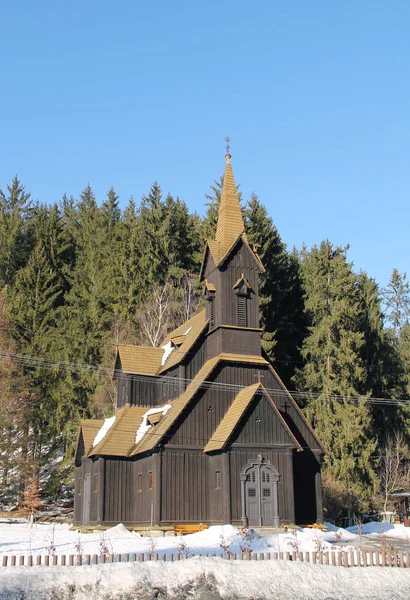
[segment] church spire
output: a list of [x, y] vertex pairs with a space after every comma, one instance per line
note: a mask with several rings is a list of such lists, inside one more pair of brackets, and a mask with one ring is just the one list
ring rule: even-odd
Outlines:
[[216, 234], [215, 238], [219, 245], [219, 253], [221, 257], [225, 255], [235, 242], [241, 235], [246, 241], [245, 227], [238, 194], [235, 183], [231, 162], [230, 163], [231, 156], [228, 151], [225, 157], [226, 163], [220, 202]]

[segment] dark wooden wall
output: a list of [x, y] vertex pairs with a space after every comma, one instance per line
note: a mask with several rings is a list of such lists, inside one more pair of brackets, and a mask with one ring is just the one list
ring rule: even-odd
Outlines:
[[[214, 284], [216, 288], [215, 297], [215, 326], [222, 325], [237, 326], [237, 297], [236, 292], [233, 288], [243, 273], [249, 282], [254, 292], [248, 302], [247, 308], [248, 316], [248, 327], [259, 328], [258, 281], [260, 270], [250, 250], [240, 241], [225, 263], [221, 267], [216, 268], [212, 257], [208, 254], [208, 260], [205, 270], [205, 276], [209, 282]], [[209, 319], [209, 306], [206, 309], [207, 318]]]
[[167, 448], [162, 454], [162, 485], [161, 522], [165, 524], [188, 521], [195, 522], [208, 520], [208, 507], [207, 456], [200, 450], [194, 448], [182, 450]]
[[86, 459], [82, 463], [80, 467], [76, 467], [75, 472], [75, 491], [74, 518], [73, 520], [75, 525], [81, 525], [83, 520], [83, 502], [84, 480], [87, 475], [91, 478], [91, 487], [90, 504], [89, 525], [95, 525], [100, 524], [102, 520], [102, 505], [104, 485], [104, 459], [100, 458], [95, 460]]
[[[149, 491], [149, 472], [153, 472], [153, 464], [152, 455], [138, 460], [106, 458], [105, 463], [105, 498], [104, 503], [105, 509], [103, 519], [104, 524], [115, 524], [121, 522], [125, 524], [138, 523], [150, 525], [151, 519], [151, 507], [154, 496], [154, 487]], [[138, 474], [142, 475], [143, 490], [138, 492]]]

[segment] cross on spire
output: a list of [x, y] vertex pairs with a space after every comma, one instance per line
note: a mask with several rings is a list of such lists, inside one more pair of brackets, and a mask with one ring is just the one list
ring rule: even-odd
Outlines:
[[226, 142], [226, 153], [229, 154], [230, 154], [230, 146], [229, 142], [232, 140], [228, 137], [230, 136], [227, 136], [224, 138]]

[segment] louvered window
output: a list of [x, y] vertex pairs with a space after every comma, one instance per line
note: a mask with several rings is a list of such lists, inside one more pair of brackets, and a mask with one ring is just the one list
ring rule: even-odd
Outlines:
[[210, 309], [210, 327], [214, 327], [215, 323], [215, 302], [214, 297], [211, 297], [209, 301]]
[[221, 487], [221, 473], [220, 471], [216, 471], [215, 474], [215, 487], [216, 489], [220, 489]]
[[247, 325], [247, 310], [246, 302], [247, 298], [244, 296], [238, 296], [237, 299], [237, 322], [238, 326], [246, 327]]

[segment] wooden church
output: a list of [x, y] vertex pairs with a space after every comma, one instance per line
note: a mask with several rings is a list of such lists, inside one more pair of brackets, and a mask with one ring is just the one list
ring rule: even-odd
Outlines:
[[165, 526], [177, 523], [196, 523], [265, 526], [322, 521], [321, 462], [324, 452], [319, 440], [261, 349], [261, 330], [259, 326], [258, 279], [264, 268], [256, 251], [249, 245], [230, 161], [231, 155], [227, 154], [216, 236], [206, 241], [200, 275], [204, 290], [205, 309], [168, 335], [159, 348], [118, 344], [114, 374], [117, 386], [117, 403], [115, 415], [107, 420], [82, 420], [76, 449], [75, 506], [74, 524], [79, 525], [104, 525]]

